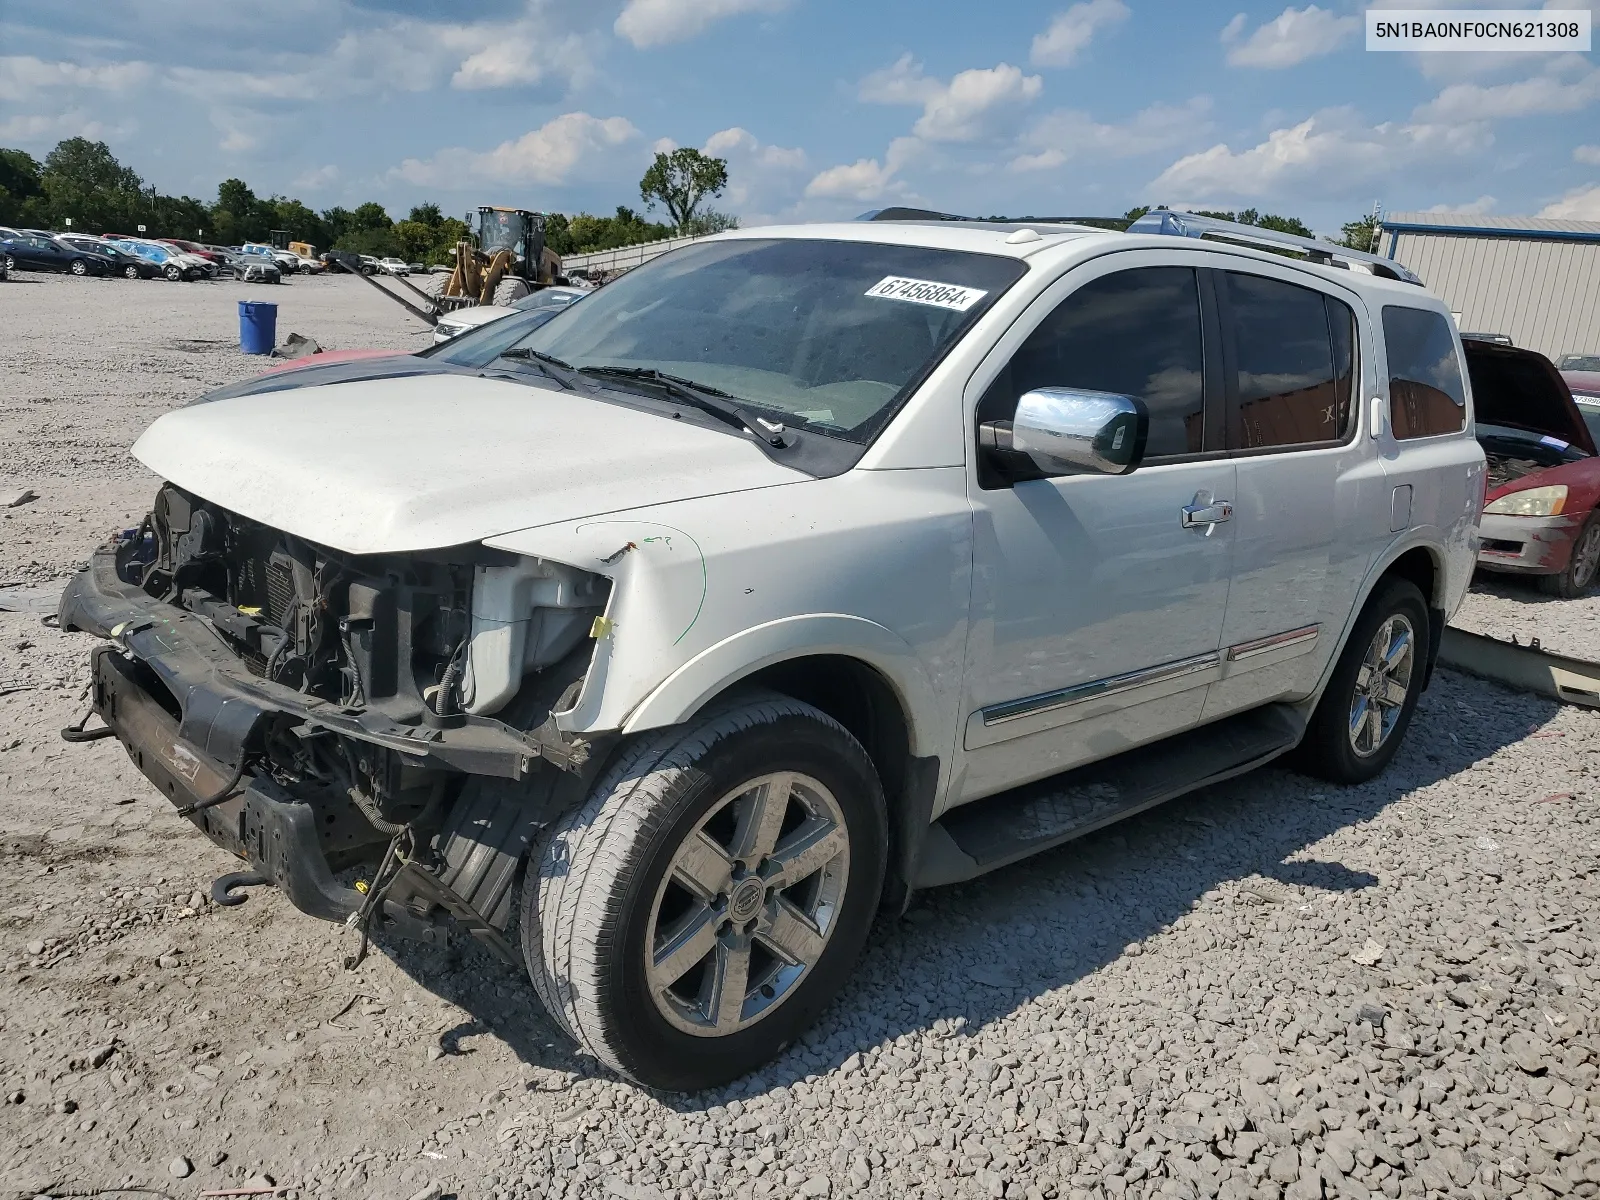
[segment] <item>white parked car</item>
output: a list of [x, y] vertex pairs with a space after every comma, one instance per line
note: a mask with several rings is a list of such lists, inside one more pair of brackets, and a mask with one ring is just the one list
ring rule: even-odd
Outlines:
[[410, 268], [406, 261], [397, 257], [389, 256], [377, 260], [378, 269], [383, 273], [395, 276], [404, 276], [410, 274]]
[[536, 290], [507, 306], [481, 305], [453, 310], [439, 317], [435, 327], [434, 340], [436, 344], [450, 340], [467, 331], [519, 311], [560, 311], [589, 293], [587, 289], [564, 286], [549, 286]]
[[[1446, 307], [1393, 263], [1330, 246], [1168, 213], [1121, 233], [1064, 225], [909, 220], [737, 230], [659, 256], [506, 345], [495, 323], [419, 355], [331, 363], [233, 385], [154, 421], [132, 452], [164, 481], [146, 523], [106, 544], [63, 594], [60, 625], [112, 639], [92, 652], [95, 709], [178, 811], [308, 914], [437, 941], [453, 926], [525, 966], [554, 1019], [604, 1063], [653, 1087], [699, 1089], [746, 1073], [796, 1038], [844, 983], [879, 907], [902, 905], [913, 890], [971, 878], [1284, 754], [1338, 784], [1370, 780], [1395, 756], [1472, 571], [1484, 475], [1458, 339]], [[1247, 238], [1337, 261], [1326, 265], [1239, 245]], [[352, 891], [336, 873], [358, 863], [370, 886]]]

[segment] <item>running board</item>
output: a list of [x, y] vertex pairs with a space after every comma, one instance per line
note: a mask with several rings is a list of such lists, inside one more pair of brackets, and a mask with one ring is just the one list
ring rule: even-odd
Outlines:
[[1180, 795], [1254, 769], [1293, 748], [1304, 734], [1305, 718], [1288, 705], [1274, 704], [1246, 712], [950, 811], [928, 829], [910, 885], [917, 889], [965, 881], [1080, 837]]
[[1522, 691], [1543, 695], [1568, 704], [1600, 709], [1600, 664], [1554, 653], [1542, 648], [1537, 637], [1527, 644], [1507, 642], [1448, 626], [1444, 630], [1438, 661], [1442, 665]]

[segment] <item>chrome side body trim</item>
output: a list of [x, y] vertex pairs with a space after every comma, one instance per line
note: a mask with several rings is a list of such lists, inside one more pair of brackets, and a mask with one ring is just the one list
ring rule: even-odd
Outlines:
[[1222, 659], [1219, 651], [1196, 656], [1097, 680], [1039, 695], [996, 704], [982, 709], [982, 719], [986, 727], [1107, 697], [1151, 684], [1198, 673], [1217, 666]]
[[1248, 659], [1267, 652], [1297, 645], [1314, 643], [1320, 635], [1320, 624], [1313, 624], [1300, 628], [1237, 644], [1227, 648], [1226, 657], [1229, 662]]
[[1110, 697], [1154, 684], [1199, 674], [1228, 663], [1241, 662], [1263, 655], [1302, 646], [1298, 653], [1307, 653], [1320, 636], [1320, 624], [1314, 624], [1225, 647], [1220, 650], [1100, 679], [1045, 693], [991, 705], [981, 710], [982, 724], [989, 727]]

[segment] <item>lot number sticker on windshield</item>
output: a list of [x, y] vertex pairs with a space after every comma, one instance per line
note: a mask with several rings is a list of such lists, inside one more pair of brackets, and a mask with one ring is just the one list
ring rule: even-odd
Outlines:
[[984, 290], [933, 281], [891, 276], [883, 279], [868, 289], [864, 294], [869, 297], [886, 298], [929, 305], [957, 311], [966, 311], [986, 295]]

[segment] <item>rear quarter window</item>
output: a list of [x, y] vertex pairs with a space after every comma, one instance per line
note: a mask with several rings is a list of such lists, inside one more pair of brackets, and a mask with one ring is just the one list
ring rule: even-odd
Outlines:
[[1460, 364], [1450, 326], [1441, 313], [1403, 306], [1384, 306], [1382, 316], [1389, 371], [1391, 425], [1396, 439], [1406, 440], [1458, 432], [1465, 427], [1465, 393]]

